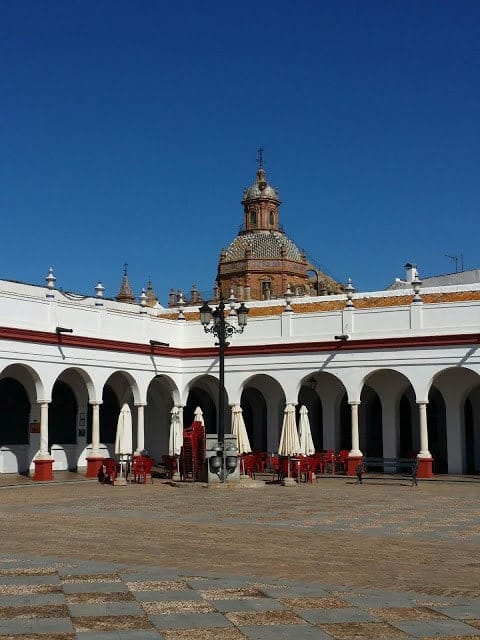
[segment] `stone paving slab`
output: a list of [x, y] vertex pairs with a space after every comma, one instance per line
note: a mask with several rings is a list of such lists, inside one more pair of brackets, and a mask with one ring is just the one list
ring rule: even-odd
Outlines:
[[[14, 574], [9, 576], [11, 588], [20, 592], [0, 596], [0, 638], [21, 638], [31, 640], [183, 640], [243, 640], [388, 640], [480, 638], [480, 600], [472, 599], [457, 605], [458, 598], [443, 597], [433, 606], [413, 604], [422, 598], [422, 593], [351, 587], [342, 590], [334, 585], [308, 585], [298, 581], [262, 580], [257, 577], [233, 579], [221, 574], [207, 576], [166, 571], [161, 568], [115, 565], [115, 573], [106, 573], [93, 563], [81, 562], [81, 572], [67, 573], [57, 560], [51, 559], [42, 563], [54, 585], [39, 582], [35, 572], [16, 583]], [[38, 558], [22, 558], [20, 571], [38, 566]], [[0, 568], [9, 565], [11, 557], [0, 555]], [[40, 591], [50, 586], [59, 589], [59, 593], [45, 594]], [[68, 582], [70, 575], [74, 575], [80, 582]], [[26, 588], [30, 592], [26, 595], [21, 591]], [[119, 596], [129, 600], [118, 601]]]

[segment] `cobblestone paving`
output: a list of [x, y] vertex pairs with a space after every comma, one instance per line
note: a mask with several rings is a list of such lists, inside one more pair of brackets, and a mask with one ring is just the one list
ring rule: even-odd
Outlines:
[[345, 588], [274, 579], [266, 581], [254, 578], [228, 577], [214, 572], [180, 573], [172, 570], [143, 566], [134, 567], [117, 563], [66, 562], [61, 559], [2, 555], [0, 559], [0, 638], [49, 638], [57, 640], [158, 639], [260, 639], [273, 640], [277, 638], [359, 640], [406, 638], [480, 638], [480, 600], [455, 597], [433, 597], [420, 592], [400, 592], [368, 588]]
[[421, 483], [417, 489], [398, 482], [354, 486], [345, 478], [288, 488], [273, 485], [257, 489], [205, 488], [200, 485], [179, 487], [155, 480], [154, 484], [111, 487], [89, 481], [54, 484], [28, 484], [0, 488], [0, 639], [31, 640], [154, 640], [277, 640], [288, 639], [373, 640], [420, 639], [480, 640], [480, 483]]

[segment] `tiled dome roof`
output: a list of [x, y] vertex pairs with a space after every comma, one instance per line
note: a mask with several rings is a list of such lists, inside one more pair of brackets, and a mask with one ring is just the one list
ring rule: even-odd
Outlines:
[[265, 172], [263, 168], [260, 168], [257, 172], [255, 183], [244, 190], [244, 196], [242, 202], [243, 203], [250, 200], [263, 198], [268, 199], [272, 199], [280, 203], [278, 192], [278, 190], [268, 184]]
[[230, 244], [225, 253], [226, 261], [231, 261], [245, 258], [246, 250], [251, 249], [251, 257], [263, 259], [279, 259], [282, 257], [298, 262], [303, 262], [304, 258], [302, 253], [293, 242], [281, 231], [264, 231], [248, 232], [238, 235]]

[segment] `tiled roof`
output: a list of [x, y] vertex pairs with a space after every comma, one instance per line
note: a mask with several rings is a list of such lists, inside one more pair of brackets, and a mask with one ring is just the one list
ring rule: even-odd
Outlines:
[[[346, 301], [341, 299], [330, 300], [326, 297], [312, 297], [311, 302], [291, 303], [295, 313], [309, 313], [339, 311], [343, 309]], [[412, 303], [413, 293], [412, 295], [356, 298], [353, 301], [356, 309], [379, 308], [385, 307], [406, 306]], [[465, 291], [463, 292], [439, 293], [423, 294], [422, 299], [423, 303], [428, 304], [456, 302], [480, 301], [480, 291]], [[286, 307], [283, 302], [277, 305], [259, 306], [251, 307], [249, 311], [249, 317], [263, 317], [280, 315]], [[186, 308], [185, 315], [188, 321], [199, 321], [199, 311], [191, 312]], [[170, 311], [166, 314], [162, 314], [162, 318], [176, 319], [178, 313]]]
[[116, 297], [116, 301], [130, 302], [134, 302], [135, 298], [129, 280], [128, 275], [125, 273], [123, 277], [119, 292]]
[[298, 262], [304, 262], [303, 255], [293, 242], [282, 232], [273, 230], [267, 231], [248, 232], [238, 235], [229, 246], [226, 251], [226, 261], [233, 261], [245, 258], [245, 252], [248, 248], [252, 250], [251, 258], [270, 259], [280, 259], [282, 256], [282, 248], [286, 258]]

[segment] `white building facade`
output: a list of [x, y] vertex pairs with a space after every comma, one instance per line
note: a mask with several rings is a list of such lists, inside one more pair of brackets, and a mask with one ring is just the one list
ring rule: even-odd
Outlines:
[[[253, 448], [271, 452], [277, 451], [284, 409], [288, 403], [308, 408], [316, 449], [350, 450], [352, 460], [362, 455], [376, 457], [417, 457], [431, 466], [434, 473], [469, 474], [480, 473], [480, 284], [418, 289], [294, 298], [290, 309], [283, 299], [249, 303], [249, 322], [244, 332], [231, 338], [225, 361], [225, 423], [229, 432], [231, 406], [241, 404]], [[204, 333], [197, 307], [175, 310], [103, 300], [101, 291], [89, 299], [56, 291], [53, 278], [43, 287], [0, 280], [0, 473], [32, 473], [37, 461], [53, 461], [53, 471], [70, 469], [85, 473], [87, 460], [112, 455], [118, 410], [127, 401], [134, 417], [135, 448], [159, 460], [168, 452], [171, 408], [178, 405], [185, 425], [191, 422], [196, 405], [203, 409], [207, 432], [217, 432], [218, 350], [211, 335]], [[236, 323], [233, 313], [226, 320]]]

